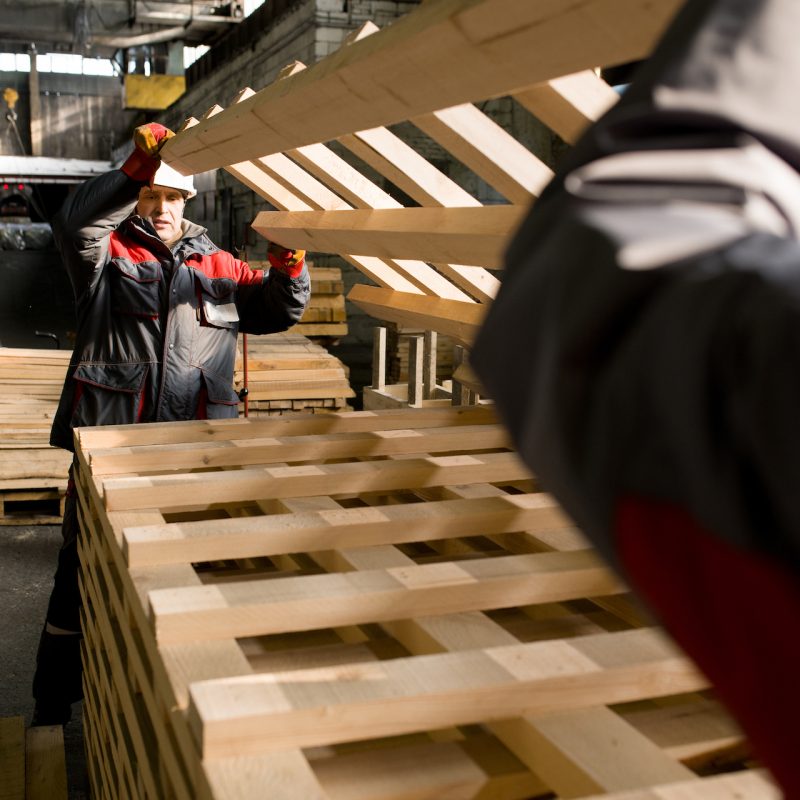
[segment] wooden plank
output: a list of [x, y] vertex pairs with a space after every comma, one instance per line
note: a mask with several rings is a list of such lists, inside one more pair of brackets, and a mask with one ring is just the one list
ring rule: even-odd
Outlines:
[[378, 470], [368, 463], [351, 463], [280, 467], [145, 477], [109, 478], [103, 481], [104, 505], [109, 512], [146, 508], [206, 507], [214, 503], [235, 503], [255, 498], [281, 497], [394, 490], [441, 484], [525, 480], [531, 475], [515, 453], [491, 453], [479, 455], [462, 455], [408, 459], [401, 462], [387, 462]]
[[520, 800], [547, 794], [547, 786], [490, 736], [471, 736], [465, 740], [406, 744], [398, 743], [394, 746], [340, 754], [334, 757], [311, 759], [311, 766], [331, 800], [368, 800], [378, 798], [391, 798], [395, 800], [419, 800], [423, 798], [491, 798], [495, 800]]
[[465, 207], [480, 207], [480, 202], [396, 135], [387, 129], [379, 127], [340, 137], [339, 141], [358, 157], [394, 184], [422, 206]]
[[564, 711], [527, 718], [524, 728], [517, 721], [495, 723], [493, 730], [507, 740], [511, 740], [526, 750], [540, 777], [563, 798], [575, 798], [598, 792], [612, 792], [664, 783], [691, 780], [696, 777], [692, 771], [669, 756], [627, 722], [608, 708], [597, 707]]
[[420, 297], [383, 288], [358, 284], [353, 287], [348, 295], [348, 299], [367, 313], [379, 319], [394, 322], [402, 326], [416, 327], [437, 332], [449, 336], [459, 343], [469, 347], [476, 337], [486, 311], [486, 305], [477, 303], [470, 304], [446, 300], [440, 298]]
[[700, 781], [685, 782], [611, 794], [594, 795], [583, 800], [745, 800], [780, 800], [784, 796], [770, 779], [766, 772], [759, 770], [746, 770], [737, 773], [705, 778]]
[[590, 551], [487, 558], [460, 563], [446, 563], [337, 574], [316, 575], [154, 591], [150, 593], [151, 620], [159, 643], [262, 635], [468, 611], [566, 600], [621, 592], [621, 585]]
[[527, 211], [524, 207], [499, 205], [474, 208], [412, 208], [365, 210], [290, 212], [260, 212], [253, 223], [253, 228], [265, 238], [281, 242], [284, 246], [331, 253], [353, 253], [391, 259], [419, 259], [500, 269], [508, 239]]
[[592, 70], [586, 70], [575, 74], [562, 76], [535, 86], [514, 93], [514, 99], [557, 133], [567, 142], [574, 143], [590, 123], [596, 120], [616, 103], [618, 96], [616, 92]]
[[373, 329], [372, 372], [372, 388], [376, 390], [381, 390], [385, 388], [386, 384], [387, 348], [387, 331], [386, 327], [376, 325]]
[[221, 441], [245, 441], [249, 439], [279, 435], [303, 435], [380, 430], [419, 429], [449, 425], [489, 424], [498, 421], [492, 409], [484, 407], [467, 409], [438, 408], [415, 411], [411, 417], [407, 410], [340, 412], [321, 418], [313, 416], [277, 419], [242, 420], [219, 420], [155, 423], [144, 425], [101, 426], [79, 429], [76, 433], [82, 452], [90, 454], [95, 449], [144, 445]]
[[355, 432], [307, 436], [285, 436], [248, 440], [246, 448], [234, 442], [194, 443], [166, 447], [157, 445], [91, 451], [89, 461], [94, 476], [134, 473], [138, 474], [175, 469], [190, 470], [202, 464], [204, 468], [333, 459], [338, 458], [374, 457], [388, 454], [434, 452], [438, 453], [499, 448], [508, 448], [510, 444], [507, 432], [500, 425], [477, 425], [410, 430]]
[[0, 718], [0, 800], [25, 800], [25, 730], [23, 717]]
[[255, 757], [236, 757], [206, 760], [203, 764], [203, 770], [208, 779], [213, 800], [242, 800], [246, 798], [268, 798], [272, 800], [328, 800], [330, 796], [320, 785], [307, 760], [300, 751], [286, 751], [278, 753], [262, 755]]
[[412, 119], [413, 124], [441, 145], [453, 156], [471, 169], [504, 196], [509, 202], [522, 205], [528, 203], [540, 194], [545, 185], [552, 179], [553, 171], [499, 125], [472, 104], [467, 104], [443, 109]]
[[67, 800], [67, 779], [63, 731], [62, 725], [30, 728], [26, 733], [26, 789], [25, 794], [26, 800]]
[[[373, 183], [362, 176], [340, 157], [324, 145], [314, 145], [291, 151], [291, 155], [313, 172], [334, 185], [337, 191], [344, 192], [356, 208], [367, 209], [401, 209], [401, 204]], [[392, 261], [393, 266], [399, 268], [401, 273], [427, 294], [468, 301], [470, 298], [424, 262], [419, 260], [401, 259]]]
[[741, 752], [746, 743], [743, 733], [738, 725], [717, 700], [707, 698], [695, 699], [689, 702], [644, 708], [623, 709], [622, 713], [625, 719], [655, 743], [661, 749], [684, 762], [701, 768], [706, 759], [713, 760], [730, 751]]
[[[313, 143], [329, 141], [349, 132], [386, 125], [440, 109], [504, 94], [569, 73], [606, 64], [635, 60], [646, 56], [681, 2], [672, 0], [654, 5], [647, 0], [590, 0], [577, 6], [552, 7], [527, 0], [443, 0], [425, 4], [380, 32], [350, 45], [309, 68], [275, 82], [246, 100], [176, 136], [162, 150], [162, 158], [182, 172], [195, 173]], [[618, 21], [598, 35], [598, 19]]]
[[510, 716], [539, 713], [660, 696], [704, 688], [707, 682], [685, 658], [677, 654], [656, 630], [648, 629], [554, 641], [401, 659], [347, 667], [299, 671], [193, 684], [188, 718], [205, 757], [264, 752], [296, 746], [309, 746], [503, 719]]

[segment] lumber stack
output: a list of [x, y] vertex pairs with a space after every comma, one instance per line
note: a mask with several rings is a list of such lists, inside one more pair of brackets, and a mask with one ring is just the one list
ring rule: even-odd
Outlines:
[[71, 352], [64, 351], [6, 348], [0, 348], [0, 525], [53, 524], [60, 522], [71, 454], [49, 446], [50, 429], [67, 370]]
[[[300, 322], [293, 326], [292, 331], [311, 338], [321, 338], [325, 340], [334, 340], [347, 335], [348, 330], [344, 291], [341, 269], [334, 267], [318, 267], [308, 262], [311, 287], [311, 295], [309, 303]], [[269, 269], [269, 261], [249, 261], [250, 266], [256, 269]]]
[[63, 734], [62, 726], [48, 726], [25, 729], [23, 717], [0, 718], [0, 797], [4, 800], [67, 800], [68, 793]]
[[[349, 383], [346, 367], [339, 359], [301, 334], [295, 333], [293, 327], [292, 332], [259, 336], [247, 335], [247, 357], [248, 415], [272, 415], [299, 412], [320, 413], [348, 409], [348, 400], [356, 395]], [[243, 341], [240, 336], [239, 349], [234, 377], [235, 387], [239, 392], [244, 386]], [[244, 414], [244, 404], [240, 404], [240, 415]]]
[[300, 798], [533, 798], [598, 796], [630, 800], [658, 797], [778, 799], [766, 775], [749, 767], [748, 747], [689, 660], [645, 619], [620, 582], [609, 573], [551, 499], [538, 491], [487, 407], [467, 407], [261, 418], [83, 429], [79, 432], [82, 586], [85, 604], [85, 726], [93, 792], [97, 797], [296, 800]]

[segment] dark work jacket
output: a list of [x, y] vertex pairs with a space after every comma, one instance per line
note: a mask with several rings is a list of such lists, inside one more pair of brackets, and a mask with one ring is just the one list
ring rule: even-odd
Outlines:
[[587, 131], [522, 224], [508, 250], [503, 282], [474, 348], [472, 360], [528, 465], [712, 680], [789, 797], [800, 797], [798, 742], [800, 639], [792, 633], [800, 616], [800, 170], [800, 129], [797, 123], [797, 82], [800, 77], [800, 4], [795, 0], [689, 0], [664, 39], [615, 108]]
[[132, 213], [141, 186], [117, 170], [85, 182], [67, 201], [53, 222], [54, 235], [75, 291], [78, 335], [51, 434], [51, 445], [73, 450], [72, 429], [77, 427], [141, 422], [236, 417], [238, 399], [232, 387], [238, 331], [260, 334], [285, 330], [301, 318], [309, 298], [309, 280], [306, 266], [296, 279], [277, 271], [251, 270], [248, 265], [212, 243], [201, 226], [184, 221], [184, 237], [171, 249], [161, 241], [148, 221]]

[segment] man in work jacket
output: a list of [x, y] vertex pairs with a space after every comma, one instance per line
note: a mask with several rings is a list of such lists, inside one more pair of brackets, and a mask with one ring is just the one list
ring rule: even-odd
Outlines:
[[799, 797], [800, 639], [794, 630], [800, 615], [800, 456], [800, 118], [797, 86], [800, 79], [800, 4], [795, 0], [689, 0], [618, 104], [585, 135], [521, 227], [509, 249], [503, 284], [476, 343], [472, 361], [510, 428], [522, 456], [603, 553], [626, 577], [710, 678], [789, 797]]
[[[143, 422], [237, 417], [239, 400], [232, 387], [238, 331], [261, 334], [286, 330], [301, 318], [309, 297], [309, 279], [302, 251], [287, 250], [273, 243], [269, 246], [270, 271], [255, 270], [213, 244], [203, 228], [183, 218], [184, 203], [195, 194], [192, 181], [159, 161], [158, 150], [172, 132], [152, 122], [134, 132], [135, 150], [122, 167], [86, 182], [69, 198], [53, 222], [54, 234], [70, 277], [76, 298], [77, 334], [74, 352], [52, 429], [51, 445], [73, 450], [72, 432], [75, 427]], [[36, 702], [33, 724], [59, 724], [69, 720], [71, 703], [81, 698], [81, 683], [76, 500], [71, 473], [62, 528], [64, 541], [39, 649], [33, 691]]]

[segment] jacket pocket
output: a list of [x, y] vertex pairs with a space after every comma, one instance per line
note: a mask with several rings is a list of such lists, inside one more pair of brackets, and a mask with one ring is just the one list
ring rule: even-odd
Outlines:
[[238, 410], [239, 398], [231, 385], [230, 381], [210, 372], [203, 370], [202, 373], [204, 386], [201, 395], [196, 416], [199, 419], [220, 419], [238, 417]]
[[160, 263], [156, 261], [147, 261], [135, 263], [123, 258], [116, 258], [111, 261], [112, 287], [112, 306], [115, 311], [126, 314], [151, 318], [158, 317], [160, 309], [159, 296], [159, 288], [162, 278], [162, 271]]
[[149, 368], [148, 364], [134, 363], [136, 364], [79, 364], [72, 377], [75, 384], [74, 404], [71, 425], [75, 427], [133, 423], [139, 421], [143, 406], [144, 392]]
[[199, 318], [201, 325], [218, 328], [233, 328], [239, 323], [239, 314], [235, 303], [237, 283], [230, 278], [211, 278], [195, 270], [196, 283], [199, 303]]

